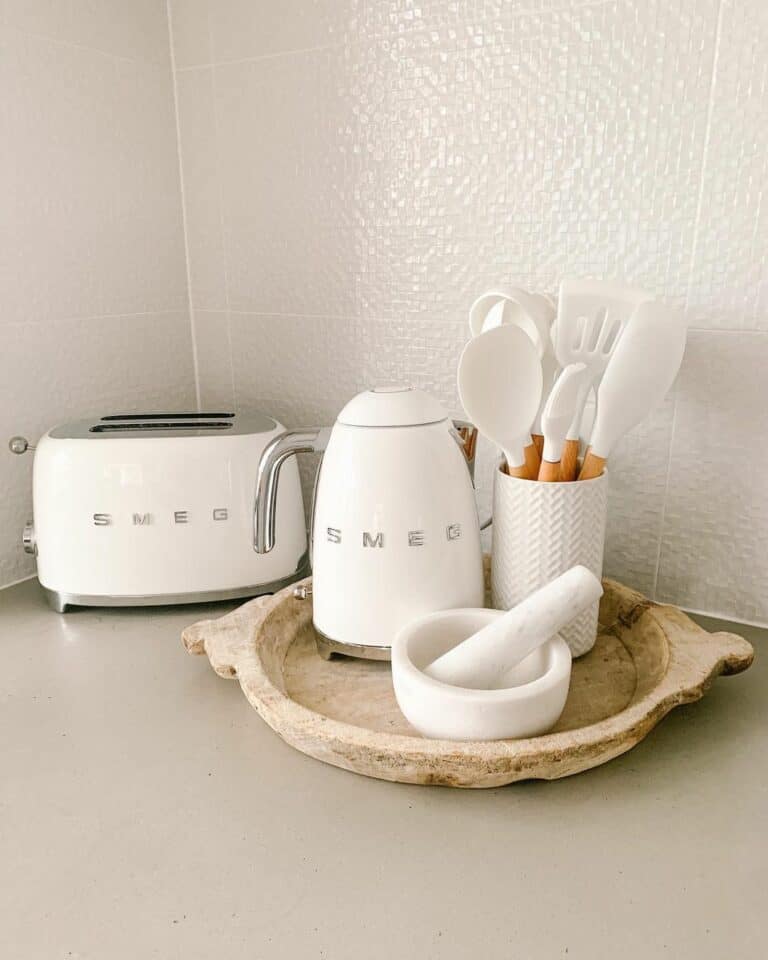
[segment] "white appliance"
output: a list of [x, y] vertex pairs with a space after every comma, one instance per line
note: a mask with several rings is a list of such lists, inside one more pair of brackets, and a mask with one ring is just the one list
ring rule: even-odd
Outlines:
[[333, 428], [288, 432], [274, 439], [262, 456], [257, 487], [255, 547], [265, 557], [280, 546], [280, 511], [278, 475], [286, 459], [297, 452], [324, 451], [316, 483], [312, 522], [313, 618], [321, 654], [328, 656], [335, 652], [375, 659], [389, 659], [391, 643], [398, 630], [415, 617], [444, 608], [483, 606], [484, 594], [480, 533], [470, 467], [456, 425], [430, 396], [411, 387], [394, 385], [360, 393], [343, 408]]
[[269, 555], [255, 553], [252, 540], [254, 483], [262, 451], [285, 429], [276, 421], [262, 414], [246, 415], [181, 413], [175, 414], [117, 415], [62, 425], [49, 431], [36, 446], [33, 474], [34, 529], [28, 525], [24, 535], [25, 548], [37, 556], [38, 577], [52, 607], [62, 613], [70, 605], [103, 606], [186, 603], [252, 596], [277, 590], [309, 572], [303, 503], [297, 466], [291, 463], [281, 487], [278, 505], [279, 544]]

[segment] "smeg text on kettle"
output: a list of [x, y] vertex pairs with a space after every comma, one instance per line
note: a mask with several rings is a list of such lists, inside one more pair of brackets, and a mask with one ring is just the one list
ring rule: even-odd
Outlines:
[[[387, 541], [383, 531], [362, 531], [362, 547], [367, 548], [385, 548]], [[424, 546], [428, 540], [425, 530], [421, 529], [407, 530], [406, 540], [408, 547], [415, 547]], [[450, 542], [461, 539], [462, 533], [460, 523], [450, 523], [445, 528], [445, 539]], [[334, 527], [326, 527], [326, 538], [329, 543], [342, 544], [342, 529]]]

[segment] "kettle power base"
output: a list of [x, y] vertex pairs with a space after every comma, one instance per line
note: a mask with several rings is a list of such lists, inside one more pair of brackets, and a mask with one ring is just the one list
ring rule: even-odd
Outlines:
[[389, 781], [473, 788], [495, 787], [528, 779], [558, 779], [598, 766], [633, 748], [675, 706], [701, 699], [715, 677], [742, 672], [753, 662], [753, 648], [740, 636], [723, 632], [710, 634], [675, 607], [654, 604], [640, 594], [613, 581], [605, 580], [596, 645], [588, 654], [574, 661], [568, 701], [556, 727], [549, 734], [529, 739], [474, 742], [427, 740], [410, 727], [396, 705], [388, 663], [337, 656], [327, 660], [318, 654], [310, 599], [296, 599], [293, 586], [272, 596], [256, 598], [218, 620], [202, 621], [184, 630], [182, 639], [190, 654], [206, 654], [216, 674], [237, 679], [248, 700], [266, 722], [291, 746], [321, 761], [360, 774]]
[[342, 643], [327, 636], [315, 628], [316, 643], [317, 653], [327, 661], [335, 654], [352, 657], [390, 662], [391, 657], [391, 647], [387, 646]]

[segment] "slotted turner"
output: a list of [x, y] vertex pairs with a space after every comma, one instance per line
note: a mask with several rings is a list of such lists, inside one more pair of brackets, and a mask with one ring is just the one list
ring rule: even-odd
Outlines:
[[575, 480], [581, 425], [584, 408], [590, 390], [598, 387], [614, 350], [628, 321], [640, 303], [651, 300], [651, 295], [643, 290], [612, 282], [593, 280], [564, 279], [560, 287], [555, 338], [555, 351], [558, 363], [564, 368], [572, 364], [582, 363], [587, 367], [576, 402], [574, 416], [567, 433], [560, 466], [560, 479]]

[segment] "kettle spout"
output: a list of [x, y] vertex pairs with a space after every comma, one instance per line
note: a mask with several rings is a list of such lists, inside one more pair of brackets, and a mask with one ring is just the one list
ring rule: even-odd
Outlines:
[[268, 553], [273, 549], [275, 541], [277, 490], [280, 470], [284, 461], [290, 456], [302, 452], [321, 452], [326, 448], [330, 434], [330, 428], [312, 428], [285, 432], [275, 437], [263, 451], [259, 464], [255, 493], [253, 527], [253, 549], [260, 554]]

